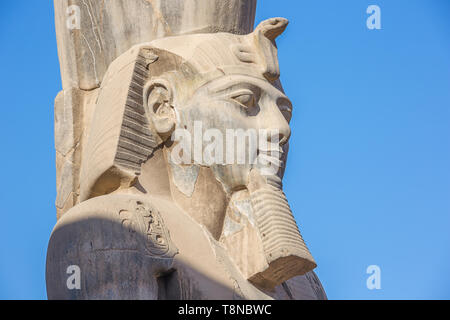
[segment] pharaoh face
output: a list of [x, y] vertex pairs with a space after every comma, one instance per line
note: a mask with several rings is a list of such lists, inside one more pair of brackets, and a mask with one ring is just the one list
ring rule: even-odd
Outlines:
[[[178, 109], [178, 127], [189, 132], [191, 146], [186, 146], [186, 140], [172, 150], [173, 153], [181, 152], [190, 152], [191, 156], [184, 159], [189, 162], [210, 167], [218, 180], [222, 182], [223, 186], [230, 191], [244, 189], [247, 185], [250, 171], [255, 168], [269, 175], [281, 174], [286, 156], [287, 144], [290, 134], [289, 122], [292, 114], [292, 107], [291, 103], [284, 93], [265, 79], [242, 74], [224, 75], [201, 86], [183, 107]], [[182, 134], [178, 136], [175, 133], [174, 138], [187, 136]]]

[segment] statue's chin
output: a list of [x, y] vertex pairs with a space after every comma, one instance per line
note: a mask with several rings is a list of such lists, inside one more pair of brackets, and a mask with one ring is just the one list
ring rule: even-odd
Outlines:
[[262, 177], [263, 175], [268, 183], [279, 189], [282, 189], [282, 182], [279, 173], [280, 171], [272, 174], [264, 175], [265, 171], [265, 168], [261, 168], [254, 165], [242, 164], [244, 165], [236, 164], [231, 165], [215, 165], [209, 166], [215, 177], [223, 186], [225, 191], [230, 195], [234, 192], [242, 190], [247, 189], [250, 182], [250, 176], [252, 171], [257, 171]]

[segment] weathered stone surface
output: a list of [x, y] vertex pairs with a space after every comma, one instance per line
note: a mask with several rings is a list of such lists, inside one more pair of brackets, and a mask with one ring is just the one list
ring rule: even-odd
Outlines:
[[70, 88], [67, 90], [62, 90], [57, 96], [55, 100], [55, 148], [63, 157], [74, 150], [80, 143], [83, 126], [83, 112], [82, 108], [83, 100], [83, 91], [74, 88]]
[[[116, 1], [94, 0], [55, 0], [56, 26], [59, 52], [64, 89], [72, 87], [89, 90], [100, 86], [103, 76], [111, 62], [134, 45], [163, 37], [193, 33], [205, 33], [228, 32], [236, 34], [244, 34], [252, 32], [256, 5], [256, 0], [223, 0], [219, 1], [203, 0], [124, 0]], [[80, 15], [80, 28], [71, 29], [67, 27], [67, 23], [74, 22], [76, 12], [73, 6], [78, 6]]]
[[56, 158], [57, 198], [55, 203], [57, 210], [57, 216], [58, 218], [66, 211], [76, 204], [78, 196], [77, 186], [79, 178], [79, 172], [81, 160], [81, 143], [83, 127], [83, 97], [84, 93], [80, 90], [72, 88], [61, 91], [55, 99], [55, 138]]
[[55, 99], [55, 140], [56, 158], [57, 198], [55, 203], [57, 210], [57, 218], [61, 217], [64, 213], [79, 202], [80, 176], [82, 150], [86, 148], [84, 145], [87, 140], [89, 125], [92, 115], [99, 90], [84, 91], [74, 88], [70, 88], [60, 92]]
[[[55, 2], [58, 44], [64, 88], [55, 101], [55, 134], [58, 195], [56, 201], [58, 220], [50, 240], [47, 261], [47, 288], [50, 299], [327, 299], [314, 270], [316, 264], [302, 237], [282, 188], [282, 179], [287, 156], [292, 106], [281, 86], [276, 41], [288, 24], [287, 19], [275, 18], [264, 21], [253, 30], [256, 1], [168, 0], [118, 0], [114, 1], [63, 0]], [[81, 290], [68, 290], [66, 268], [77, 265], [82, 273]], [[67, 8], [71, 14], [80, 10], [80, 28], [71, 29], [66, 26]]]

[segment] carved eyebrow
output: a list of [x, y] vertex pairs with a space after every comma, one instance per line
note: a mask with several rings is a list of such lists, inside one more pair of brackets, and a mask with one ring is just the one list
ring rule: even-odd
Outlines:
[[233, 90], [230, 92], [230, 96], [234, 97], [237, 96], [247, 94], [254, 94], [254, 91], [246, 88], [239, 88], [235, 90]]
[[257, 93], [261, 91], [261, 87], [255, 84], [247, 82], [236, 82], [232, 83], [229, 83], [208, 89], [208, 90], [214, 94], [221, 94], [226, 93], [230, 91], [241, 91], [246, 89], [252, 91], [253, 93]]

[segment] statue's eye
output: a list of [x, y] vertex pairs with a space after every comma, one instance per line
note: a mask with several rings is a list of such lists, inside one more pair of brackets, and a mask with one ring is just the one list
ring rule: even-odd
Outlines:
[[249, 90], [243, 90], [234, 94], [233, 94], [231, 98], [240, 104], [248, 108], [253, 107], [255, 104], [255, 96], [253, 92]]

